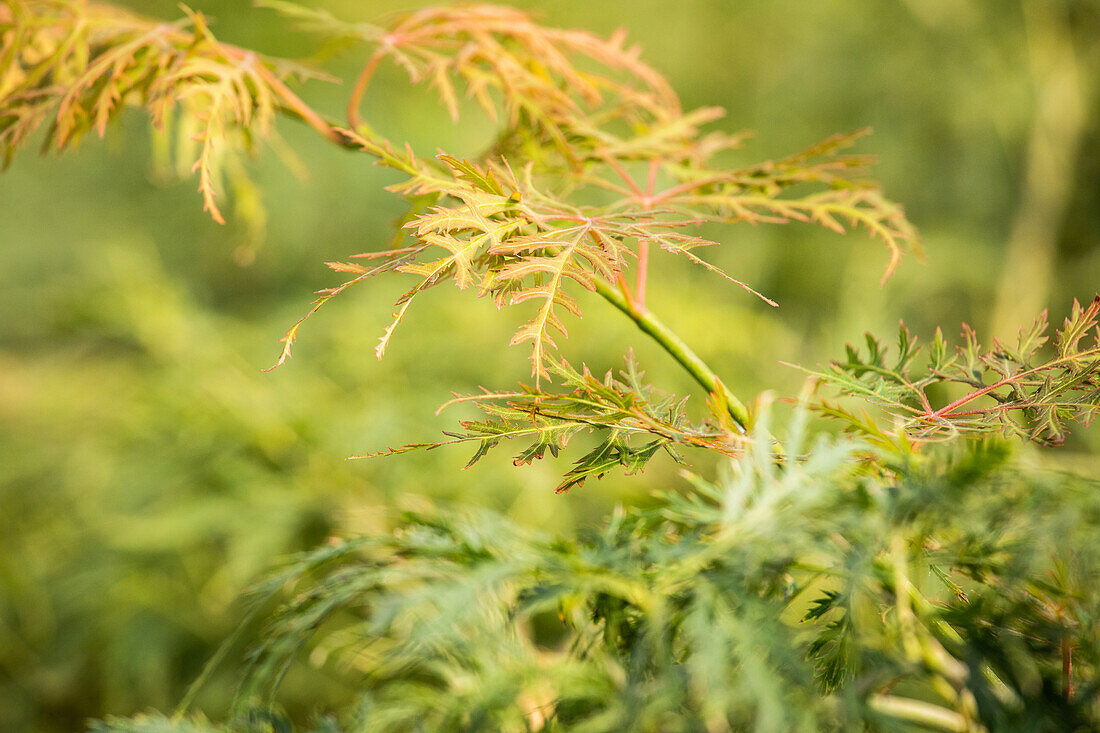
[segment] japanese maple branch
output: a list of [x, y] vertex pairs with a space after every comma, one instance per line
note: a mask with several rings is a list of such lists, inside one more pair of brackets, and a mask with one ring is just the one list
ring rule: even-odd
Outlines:
[[[603, 281], [596, 279], [595, 288], [598, 293], [635, 322], [641, 330], [656, 341], [713, 397], [715, 413], [726, 427], [744, 433], [751, 421], [747, 408], [729, 389], [713, 370], [677, 335], [640, 303], [634, 302]], [[287, 102], [288, 112], [303, 120], [330, 141], [342, 147], [357, 148], [378, 158], [383, 164], [416, 175], [423, 172], [413, 170], [385, 147], [366, 136], [358, 111], [362, 97], [377, 66], [378, 58], [372, 57], [358, 78], [348, 105], [349, 130], [342, 130], [328, 123], [302, 101], [265, 68], [265, 75], [276, 91]], [[651, 196], [655, 177], [655, 167], [651, 166], [647, 183]], [[644, 269], [640, 274], [639, 289], [644, 292]], [[635, 193], [642, 194], [634, 184]]]
[[995, 383], [976, 390], [925, 416], [932, 419], [942, 418], [952, 413], [961, 406], [990, 393], [1002, 387], [1041, 372], [1056, 368], [1062, 364], [1079, 360], [1084, 357], [1092, 356], [1100, 351], [1100, 349], [1092, 349], [1060, 358], [1034, 368], [1011, 375], [1000, 380]]
[[[217, 41], [216, 46], [221, 53], [243, 65], [253, 69], [269, 86], [281, 100], [280, 111], [289, 116], [301, 120], [331, 142], [339, 146], [353, 149], [358, 148], [349, 139], [307, 104], [286, 85], [283, 80], [266, 65], [256, 52], [235, 45]], [[194, 43], [193, 35], [166, 24], [160, 24], [153, 32], [178, 43], [189, 44]]]
[[[716, 413], [722, 421], [742, 433], [749, 428], [751, 421], [747, 408], [728, 388], [716, 374], [680, 337], [648, 310], [637, 306], [626, 298], [618, 289], [595, 277], [595, 292], [633, 320], [641, 330], [652, 338], [690, 374], [713, 397]], [[733, 420], [733, 425], [729, 425], [729, 419]]]

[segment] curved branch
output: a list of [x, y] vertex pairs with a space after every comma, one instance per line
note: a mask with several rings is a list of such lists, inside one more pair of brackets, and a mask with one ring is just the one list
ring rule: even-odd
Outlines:
[[383, 56], [380, 52], [375, 52], [358, 76], [347, 105], [347, 116], [349, 127], [354, 130], [358, 129], [362, 123], [359, 110], [363, 96]]
[[622, 293], [598, 278], [594, 278], [596, 292], [602, 297], [633, 320], [643, 332], [650, 336], [690, 374], [696, 382], [705, 388], [712, 397], [716, 415], [729, 427], [743, 434], [751, 425], [751, 417], [747, 408], [729, 389], [713, 370], [674, 332], [649, 311], [630, 302]]

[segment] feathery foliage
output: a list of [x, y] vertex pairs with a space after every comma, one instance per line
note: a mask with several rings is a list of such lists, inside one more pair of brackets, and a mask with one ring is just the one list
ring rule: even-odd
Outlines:
[[216, 200], [225, 175], [242, 168], [233, 156], [252, 147], [257, 139], [268, 137], [277, 111], [291, 110], [323, 130], [328, 128], [284, 83], [289, 77], [314, 78], [317, 73], [287, 61], [265, 58], [253, 52], [217, 42], [201, 14], [188, 11], [186, 19], [171, 23], [153, 21], [101, 3], [66, 0], [7, 0], [0, 8], [0, 33], [4, 48], [0, 58], [0, 144], [5, 166], [40, 126], [47, 125], [44, 148], [61, 151], [74, 147], [89, 131], [104, 137], [108, 126], [127, 104], [145, 107], [154, 128], [166, 135], [172, 126], [177, 127], [176, 153], [182, 167], [198, 173], [204, 208], [219, 224], [225, 221]]
[[[252, 653], [239, 698], [238, 721], [278, 714], [271, 706], [287, 669], [302, 657], [349, 681], [359, 700], [318, 730], [854, 730], [902, 730], [914, 724], [937, 730], [1086, 730], [1100, 723], [1091, 681], [1067, 695], [1063, 668], [1066, 640], [1072, 634], [1076, 678], [1091, 680], [1096, 666], [1097, 552], [1094, 525], [1100, 514], [1100, 486], [1072, 478], [1027, 474], [1014, 466], [1007, 446], [995, 442], [957, 445], [899, 462], [882, 455], [890, 473], [867, 473], [853, 457], [867, 447], [845, 440], [803, 445], [800, 426], [777, 453], [762, 428], [728, 477], [714, 484], [693, 476], [690, 490], [662, 494], [654, 508], [617, 513], [587, 541], [565, 541], [527, 530], [491, 513], [454, 509], [408, 512], [394, 534], [346, 540], [305, 555], [253, 590], [260, 607], [274, 594], [285, 600], [267, 620], [263, 639]], [[805, 460], [775, 463], [780, 455], [809, 455]], [[140, 730], [122, 722], [109, 730]]]
[[582, 484], [590, 475], [599, 478], [616, 467], [631, 473], [639, 471], [661, 449], [683, 464], [676, 445], [697, 447], [732, 456], [745, 438], [725, 430], [713, 421], [694, 426], [686, 415], [686, 399], [676, 399], [645, 384], [632, 353], [628, 356], [625, 371], [617, 379], [610, 371], [600, 380], [585, 367], [579, 372], [564, 361], [550, 365], [551, 372], [568, 391], [549, 394], [527, 385], [522, 392], [458, 395], [439, 409], [458, 403], [474, 402], [487, 418], [482, 421], [463, 421], [461, 432], [445, 432], [452, 439], [444, 442], [411, 444], [370, 456], [395, 455], [422, 448], [430, 449], [449, 444], [475, 442], [478, 448], [466, 467], [471, 466], [503, 440], [532, 440], [513, 460], [517, 467], [542, 458], [548, 452], [555, 457], [581, 431], [598, 431], [603, 437], [599, 444], [580, 458], [556, 489], [559, 494]]
[[[919, 370], [913, 364], [921, 349], [903, 323], [899, 329], [897, 355], [892, 364], [882, 343], [867, 333], [865, 357], [849, 344], [846, 362], [834, 362], [828, 371], [810, 371], [815, 377], [838, 388], [842, 394], [861, 398], [884, 408], [893, 420], [893, 432], [918, 440], [962, 434], [977, 435], [1000, 431], [1052, 446], [1063, 443], [1070, 422], [1090, 423], [1100, 408], [1100, 328], [1096, 325], [1100, 311], [1100, 294], [1085, 308], [1076, 299], [1060, 330], [1056, 330], [1050, 349], [1043, 349], [1049, 339], [1046, 311], [1038, 316], [1032, 326], [1021, 330], [1014, 347], [995, 341], [992, 350], [984, 351], [974, 330], [963, 324], [963, 344], [950, 353], [942, 333], [938, 328], [929, 349], [928, 364]], [[884, 437], [882, 430], [838, 406], [822, 403], [821, 411], [845, 421], [858, 432]], [[965, 395], [934, 409], [926, 390], [937, 384], [960, 384], [969, 389]]]

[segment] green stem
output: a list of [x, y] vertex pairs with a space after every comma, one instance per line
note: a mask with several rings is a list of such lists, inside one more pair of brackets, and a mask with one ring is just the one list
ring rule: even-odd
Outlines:
[[702, 386], [708, 391], [715, 403], [715, 411], [725, 423], [727, 414], [740, 433], [750, 428], [751, 419], [747, 408], [728, 388], [711, 368], [672, 330], [646, 309], [635, 306], [618, 290], [611, 285], [597, 278], [595, 282], [595, 289], [597, 293], [633, 320], [643, 332], [652, 337], [670, 355]]

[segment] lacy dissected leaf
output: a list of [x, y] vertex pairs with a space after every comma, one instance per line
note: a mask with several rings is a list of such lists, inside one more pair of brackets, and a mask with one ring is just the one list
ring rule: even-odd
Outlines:
[[[304, 322], [332, 298], [349, 288], [379, 274], [395, 271], [412, 260], [423, 247], [416, 246], [400, 249], [394, 249], [354, 256], [362, 259], [371, 260], [382, 259], [383, 263], [370, 267], [354, 262], [327, 262], [327, 266], [336, 272], [353, 273], [354, 277], [337, 286], [320, 290], [309, 311], [295, 322], [281, 340], [284, 345], [279, 357], [275, 364], [264, 371], [269, 371], [285, 363], [292, 355], [292, 348], [297, 338], [297, 334]], [[399, 318], [395, 318], [395, 322], [387, 329], [385, 337], [386, 341]], [[412, 296], [408, 296], [401, 305], [401, 309], [405, 308]], [[385, 343], [380, 346], [379, 355], [380, 359]]]
[[[535, 315], [516, 332], [512, 344], [531, 342], [532, 373], [541, 379], [550, 376], [547, 367], [556, 346], [553, 333], [566, 333], [559, 311], [580, 315], [575, 300], [564, 290], [568, 280], [592, 290], [594, 277], [612, 281], [627, 265], [628, 250], [621, 240], [635, 233], [629, 215], [588, 216], [585, 212], [533, 191], [504, 167], [480, 167], [468, 161], [440, 153], [446, 172], [431, 169], [409, 150], [402, 159], [387, 150], [385, 154], [412, 177], [398, 187], [412, 195], [447, 194], [447, 200], [419, 214], [405, 225], [413, 234], [417, 244], [399, 251], [406, 254], [393, 267], [375, 268], [369, 274], [396, 271], [419, 277], [419, 282], [398, 300], [394, 319], [381, 338], [375, 353], [381, 358], [394, 331], [418, 294], [449, 279], [460, 289], [475, 288], [479, 295], [493, 297], [498, 307], [534, 301], [537, 305]], [[348, 262], [335, 267], [356, 274], [355, 283], [362, 280], [368, 269]]]
[[[860, 130], [851, 134], [833, 136], [799, 153], [777, 161], [769, 161], [742, 169], [722, 170], [683, 161], [666, 168], [679, 181], [644, 201], [650, 205], [658, 204], [682, 209], [688, 215], [719, 221], [761, 223], [812, 222], [839, 233], [845, 233], [845, 224], [862, 227], [888, 245], [890, 259], [883, 278], [884, 282], [893, 273], [906, 249], [918, 246], [916, 233], [900, 206], [886, 199], [875, 184], [853, 178], [873, 160], [866, 156], [839, 155], [842, 151], [870, 131]], [[789, 195], [796, 186], [801, 195]]]
[[[1046, 348], [1049, 328], [1045, 310], [1030, 327], [1021, 330], [1015, 344], [1005, 345], [995, 340], [990, 350], [983, 348], [974, 330], [963, 324], [962, 343], [951, 353], [939, 329], [932, 342], [926, 364], [913, 365], [920, 348], [903, 324], [899, 330], [898, 357], [891, 360], [881, 342], [869, 334], [866, 338], [866, 355], [849, 345], [845, 362], [833, 362], [828, 370], [810, 372], [845, 395], [859, 397], [885, 408], [895, 421], [895, 434], [906, 433], [920, 439], [955, 434], [979, 435], [993, 431], [1021, 435], [1041, 444], [1056, 445], [1064, 441], [1070, 423], [1090, 423], [1100, 408], [1100, 330], [1097, 326], [1100, 301], [1100, 294], [1086, 307], [1075, 300], [1070, 313], [1055, 334], [1050, 348]], [[925, 391], [934, 384], [956, 384], [966, 387], [966, 394], [936, 409], [930, 402]], [[860, 433], [875, 435], [872, 421], [823, 402], [820, 411], [845, 421]]]
[[[410, 179], [391, 188], [419, 196], [446, 194], [446, 201], [412, 217], [406, 226], [418, 244], [417, 259], [391, 269], [420, 277], [420, 282], [399, 299], [393, 322], [381, 339], [376, 353], [381, 358], [396, 326], [417, 294], [450, 278], [460, 290], [475, 287], [477, 294], [493, 297], [498, 308], [533, 301], [539, 305], [533, 317], [519, 328], [511, 344], [531, 343], [532, 373], [540, 379], [549, 377], [548, 365], [556, 349], [555, 335], [568, 333], [558, 311], [581, 315], [576, 302], [564, 289], [570, 280], [591, 291], [597, 279], [614, 283], [629, 266], [634, 253], [631, 242], [646, 241], [700, 264], [772, 304], [770, 300], [689, 251], [716, 243], [679, 231], [697, 223], [668, 210], [645, 210], [638, 208], [607, 209], [573, 206], [535, 188], [528, 168], [518, 177], [508, 166], [484, 166], [441, 153], [436, 157], [446, 165], [447, 173], [431, 168], [409, 151], [400, 159], [387, 149], [381, 152], [393, 160], [384, 163], [410, 174]], [[356, 134], [349, 132], [351, 139], [371, 145]]]
[[491, 119], [498, 120], [498, 104], [512, 131], [521, 130], [574, 159], [574, 139], [594, 123], [593, 111], [614, 108], [616, 119], [633, 118], [640, 123], [674, 119], [679, 115], [679, 101], [663, 77], [639, 59], [639, 48], [624, 46], [625, 33], [619, 32], [605, 39], [584, 31], [548, 28], [535, 23], [518, 9], [488, 5], [431, 7], [400, 17], [382, 33], [370, 26], [360, 30], [325, 18], [308, 18], [315, 30], [346, 37], [355, 34], [377, 46], [360, 76], [350, 118], [356, 122], [359, 97], [382, 60], [389, 60], [404, 69], [413, 83], [426, 83], [435, 88], [453, 120], [458, 120], [460, 91], [477, 102]]
[[686, 400], [662, 393], [645, 384], [631, 353], [627, 358], [627, 367], [617, 378], [610, 371], [600, 379], [585, 367], [578, 371], [564, 361], [550, 364], [550, 372], [562, 385], [561, 391], [551, 393], [525, 385], [520, 392], [493, 392], [455, 397], [449, 404], [473, 402], [484, 414], [484, 419], [461, 422], [461, 431], [444, 431], [451, 440], [402, 446], [372, 456], [389, 455], [459, 443], [475, 442], [478, 448], [467, 464], [468, 468], [504, 441], [528, 441], [526, 447], [513, 458], [516, 465], [527, 464], [550, 453], [555, 458], [578, 432], [597, 432], [602, 441], [575, 462], [556, 489], [559, 493], [619, 468], [630, 474], [641, 470], [660, 449], [670, 454], [677, 462], [682, 462], [676, 446], [700, 447], [734, 456], [741, 441], [712, 423], [692, 424], [685, 412]]
[[268, 136], [277, 108], [302, 105], [281, 80], [293, 74], [308, 76], [310, 72], [286, 62], [262, 58], [256, 53], [218, 42], [210, 32], [201, 14], [189, 12], [186, 19], [173, 23], [157, 22], [104, 4], [66, 0], [12, 0], [0, 8], [0, 38], [4, 39], [0, 65], [0, 147], [6, 163], [37, 129], [48, 122], [45, 146], [59, 150], [74, 147], [88, 131], [103, 136], [110, 121], [127, 105], [143, 106], [149, 113], [154, 127], [162, 132], [177, 127], [177, 157], [199, 175], [204, 208], [218, 223], [225, 222], [216, 199], [227, 174], [240, 168], [226, 159], [249, 147], [255, 138]]
[[328, 263], [333, 270], [352, 273], [356, 276], [338, 287], [324, 290], [310, 311], [294, 325], [284, 338], [285, 347], [278, 363], [285, 361], [302, 322], [336, 294], [379, 273], [396, 272], [417, 276], [418, 282], [398, 299], [392, 321], [380, 339], [375, 354], [381, 359], [395, 330], [419, 293], [451, 279], [460, 290], [475, 286], [479, 295], [492, 295], [500, 306], [538, 298], [543, 302], [534, 319], [523, 327], [512, 343], [533, 340], [533, 373], [545, 377], [549, 349], [554, 346], [550, 328], [564, 329], [554, 307], [564, 306], [576, 313], [572, 299], [561, 290], [567, 278], [589, 286], [590, 273], [580, 262], [607, 268], [617, 266], [593, 241], [585, 240], [575, 227], [560, 227], [522, 203], [516, 182], [504, 168], [497, 172], [445, 154], [437, 156], [443, 166], [434, 166], [418, 158], [408, 146], [402, 155], [348, 130], [348, 139], [377, 153], [380, 164], [408, 173], [409, 179], [390, 188], [425, 202], [439, 201], [445, 193], [447, 201], [412, 214], [404, 227], [412, 232], [416, 243], [408, 247], [361, 254], [357, 258], [387, 258], [382, 265], [369, 267], [353, 262]]
[[[918, 237], [901, 207], [885, 198], [876, 184], [856, 177], [873, 160], [869, 157], [839, 154], [869, 131], [832, 136], [806, 150], [786, 158], [742, 168], [728, 168], [716, 165], [713, 159], [718, 152], [739, 146], [743, 135], [731, 136], [720, 133], [701, 134], [700, 125], [722, 116], [722, 109], [706, 108], [682, 115], [672, 124], [680, 133], [655, 139], [651, 130], [617, 139], [603, 138], [593, 151], [593, 158], [576, 177], [557, 169], [556, 176], [569, 182], [558, 195], [585, 196], [593, 189], [618, 198], [609, 208], [641, 218], [661, 211], [663, 220], [689, 226], [703, 222], [784, 224], [793, 221], [814, 223], [842, 234], [846, 226], [861, 227], [887, 245], [890, 257], [882, 281], [891, 277], [907, 248], [919, 251]], [[682, 248], [659, 243], [663, 249], [683, 255]], [[720, 273], [738, 285], [756, 293], [742, 282]], [[642, 235], [637, 241], [643, 244], [653, 241]]]
[[[652, 245], [696, 262], [775, 306], [774, 302], [694, 253], [696, 249], [717, 244], [684, 231], [708, 219], [685, 207], [679, 198], [694, 195], [691, 191], [715, 185], [715, 180], [674, 184], [664, 191], [644, 196], [621, 163], [609, 158], [602, 163], [606, 171], [623, 179], [620, 186], [588, 173], [581, 186], [603, 185], [627, 197], [609, 206], [577, 205], [572, 199], [585, 200], [584, 193], [566, 184], [548, 188], [532, 162], [516, 174], [506, 161], [474, 162], [440, 153], [435, 164], [419, 159], [408, 146], [402, 154], [357, 132], [346, 130], [348, 139], [379, 158], [379, 163], [408, 175], [405, 180], [390, 187], [393, 191], [436, 204], [426, 211], [412, 212], [405, 227], [422, 247], [414, 261], [392, 269], [419, 277], [421, 281], [399, 299], [393, 322], [381, 338], [377, 351], [380, 357], [415, 296], [436, 284], [452, 278], [457, 287], [493, 297], [499, 307], [533, 301], [539, 304], [533, 317], [520, 328], [511, 343], [531, 343], [532, 373], [541, 379], [548, 377], [547, 364], [556, 349], [555, 336], [566, 333], [561, 311], [579, 315], [576, 303], [564, 288], [570, 280], [592, 290], [597, 281], [615, 284], [632, 265], [638, 247]], [[806, 152], [777, 163], [759, 166], [741, 177], [752, 181], [753, 197], [768, 201], [773, 213], [782, 210], [792, 218], [806, 218], [811, 214], [831, 227], [840, 225], [827, 211], [846, 211], [883, 234], [897, 255], [901, 251], [899, 241], [910, 234], [899, 209], [860, 209], [859, 201], [885, 205], [874, 189], [840, 188], [790, 202], [773, 197], [790, 185], [815, 181], [838, 186], [833, 170], [852, 168], [855, 160], [832, 158], [819, 162], [852, 141], [852, 137], [835, 137]], [[647, 190], [653, 190], [661, 164], [653, 160]], [[798, 168], [807, 161], [815, 161], [810, 168]]]

